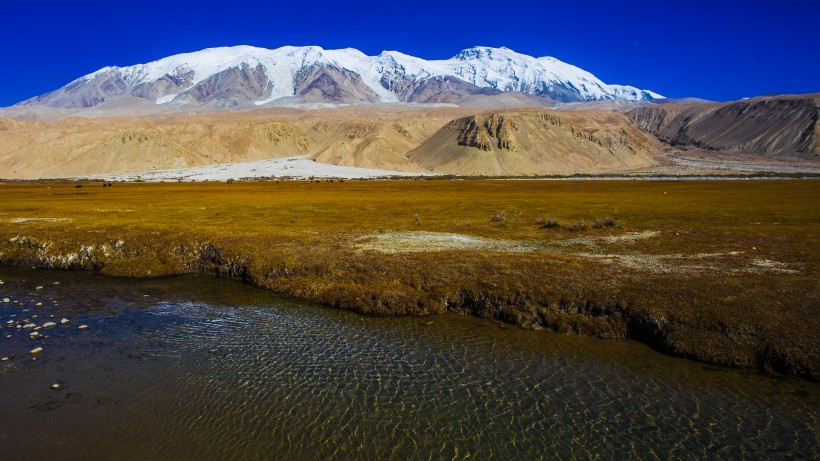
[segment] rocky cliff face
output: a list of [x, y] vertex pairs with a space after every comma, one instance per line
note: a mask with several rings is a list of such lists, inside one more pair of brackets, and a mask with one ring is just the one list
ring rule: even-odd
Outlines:
[[[467, 118], [467, 124], [466, 128], [462, 128], [457, 139], [458, 145], [476, 148], [486, 151], [491, 151], [495, 148], [511, 151], [516, 150], [517, 142], [515, 135], [517, 129], [513, 122], [503, 115], [491, 114], [483, 119], [472, 116]], [[461, 123], [456, 123], [456, 125], [461, 125]]]
[[378, 101], [378, 97], [362, 80], [361, 76], [351, 71], [330, 66], [314, 65], [298, 70], [294, 80], [294, 89], [296, 96], [300, 97], [309, 102], [356, 103], [372, 103]]
[[474, 175], [535, 175], [566, 174], [613, 171], [624, 171], [654, 165], [653, 140], [633, 126], [626, 117], [620, 114], [600, 112], [584, 112], [562, 113], [540, 110], [515, 110], [494, 112], [455, 119], [447, 124], [429, 139], [407, 154], [410, 159], [429, 170], [444, 173]]
[[820, 156], [820, 139], [818, 135], [820, 115], [820, 94], [761, 98], [718, 104], [672, 105], [641, 107], [629, 111], [628, 115], [642, 129], [673, 145], [699, 148], [711, 150], [777, 156], [797, 157], [809, 159]]
[[244, 106], [249, 102], [263, 98], [269, 91], [269, 84], [265, 70], [261, 65], [251, 66], [245, 63], [239, 66], [230, 68], [209, 77], [176, 98], [178, 104], [185, 104], [225, 108], [230, 108]]

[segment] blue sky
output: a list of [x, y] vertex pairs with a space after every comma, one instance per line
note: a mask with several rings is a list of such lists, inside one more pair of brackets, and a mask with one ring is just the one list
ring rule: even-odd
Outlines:
[[802, 93], [820, 91], [820, 0], [761, 2], [748, 1], [624, 2], [474, 1], [470, 2], [430, 1], [335, 2], [324, 4], [311, 1], [265, 2], [94, 1], [60, 2], [30, 0], [4, 2], [0, 19], [0, 106], [6, 106], [57, 88], [78, 77], [108, 65], [126, 66], [209, 47], [245, 44], [271, 48], [287, 45], [318, 45], [328, 49], [354, 47], [372, 56], [387, 48], [428, 59], [447, 59], [462, 49], [477, 45], [504, 46], [532, 56], [552, 56], [590, 71], [607, 83], [629, 84], [671, 97], [695, 96], [716, 100], [729, 100], [775, 92]]

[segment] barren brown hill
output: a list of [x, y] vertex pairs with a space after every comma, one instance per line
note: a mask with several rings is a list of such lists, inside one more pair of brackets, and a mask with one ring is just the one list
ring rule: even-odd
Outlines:
[[648, 106], [633, 109], [627, 113], [644, 130], [673, 145], [727, 152], [745, 153], [771, 157], [788, 157], [811, 160], [820, 157], [820, 92], [815, 94], [768, 97], [726, 103]]
[[608, 111], [555, 111], [547, 109], [494, 109], [392, 105], [373, 105], [317, 110], [301, 110], [285, 108], [160, 114], [145, 116], [94, 118], [72, 117], [50, 122], [0, 118], [0, 178], [33, 179], [132, 173], [301, 156], [322, 163], [373, 169], [467, 175], [530, 176], [587, 173], [690, 173], [700, 171], [738, 171], [739, 162], [702, 166], [703, 159], [688, 159], [684, 170], [654, 135], [674, 145], [722, 151], [717, 160], [743, 154], [760, 164], [753, 171], [770, 171], [769, 165], [786, 161], [817, 165], [820, 151], [818, 96], [811, 95], [722, 103], [655, 106], [635, 109], [627, 115]]
[[477, 109], [374, 106], [314, 111], [275, 109], [166, 116], [94, 119], [74, 117], [55, 122], [37, 122], [3, 119], [0, 123], [0, 161], [6, 178], [53, 178], [180, 168], [304, 155], [321, 163], [369, 168], [418, 172], [429, 171], [458, 174], [519, 175], [623, 170], [652, 164], [652, 139], [630, 125], [626, 116], [604, 112], [582, 112], [562, 114], [543, 110], [527, 109], [473, 115]]
[[435, 172], [468, 175], [533, 175], [623, 171], [654, 165], [653, 157], [659, 146], [656, 140], [634, 127], [625, 115], [601, 111], [558, 112], [545, 110], [512, 110], [493, 112], [456, 119], [447, 124], [433, 136], [408, 154], [411, 160], [425, 168]]
[[189, 167], [305, 155], [323, 163], [392, 170], [423, 171], [404, 155], [449, 121], [465, 114], [465, 110], [445, 108], [429, 109], [385, 108], [356, 108], [310, 111], [272, 109], [238, 112], [216, 112], [192, 116], [142, 117], [96, 119], [70, 118], [51, 123], [6, 119], [0, 119], [0, 169], [4, 178], [27, 179], [83, 176], [104, 173], [119, 173]]

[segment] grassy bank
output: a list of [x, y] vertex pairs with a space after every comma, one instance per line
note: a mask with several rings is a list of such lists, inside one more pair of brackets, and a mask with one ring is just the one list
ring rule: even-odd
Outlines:
[[452, 310], [502, 320], [522, 327], [585, 334], [603, 338], [637, 338], [663, 351], [716, 364], [766, 368], [817, 379], [819, 359], [817, 335], [819, 323], [820, 181], [450, 181], [249, 182], [190, 184], [83, 184], [0, 184], [0, 263], [63, 269], [90, 269], [117, 276], [153, 276], [197, 271], [233, 277], [286, 294], [341, 308], [376, 314], [428, 314]]

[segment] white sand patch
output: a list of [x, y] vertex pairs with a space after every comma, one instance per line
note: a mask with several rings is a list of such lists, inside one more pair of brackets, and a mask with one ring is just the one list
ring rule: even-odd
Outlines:
[[538, 246], [528, 242], [496, 239], [451, 233], [427, 232], [397, 232], [371, 235], [364, 238], [357, 246], [358, 250], [375, 251], [386, 253], [401, 253], [424, 252], [456, 250], [463, 251], [492, 251], [521, 253], [539, 251]]
[[435, 175], [431, 173], [416, 173], [351, 167], [319, 163], [302, 156], [248, 162], [224, 164], [178, 169], [172, 169], [140, 172], [123, 174], [105, 174], [93, 176], [90, 178], [109, 181], [134, 181], [139, 180], [153, 182], [176, 181], [225, 181], [229, 179], [274, 178], [291, 178], [295, 179], [318, 178], [341, 178], [348, 179], [371, 178], [383, 178], [396, 176], [409, 177]]
[[522, 253], [529, 252], [539, 252], [559, 254], [569, 254], [562, 247], [577, 245], [597, 246], [598, 243], [607, 244], [651, 238], [660, 234], [656, 231], [633, 232], [614, 236], [568, 239], [545, 242], [506, 240], [466, 235], [461, 234], [420, 231], [416, 232], [399, 232], [376, 234], [364, 237], [356, 247], [361, 250], [369, 250], [390, 253], [457, 250], [474, 250]]
[[796, 274], [800, 271], [790, 268], [787, 264], [777, 261], [766, 259], [756, 259], [751, 262], [750, 267], [746, 268], [746, 272], [757, 273], [762, 272], [790, 274]]
[[630, 242], [657, 237], [661, 233], [657, 231], [643, 231], [641, 232], [630, 232], [619, 235], [596, 237], [567, 239], [554, 241], [553, 244], [565, 246], [577, 245], [596, 246], [599, 244], [612, 244], [622, 242]]
[[31, 217], [27, 218], [21, 217], [13, 218], [9, 222], [15, 223], [38, 222], [59, 222], [70, 221], [68, 222], [75, 220], [72, 218], [66, 218], [62, 217], [58, 218], [50, 217]]
[[596, 250], [599, 244], [612, 244], [656, 237], [660, 233], [655, 231], [633, 232], [618, 236], [594, 237], [587, 239], [558, 240], [546, 242], [497, 239], [452, 233], [418, 231], [414, 232], [392, 232], [368, 235], [359, 239], [355, 246], [359, 251], [375, 251], [383, 253], [403, 253], [453, 251], [484, 251], [504, 253], [537, 253], [569, 256], [595, 260], [605, 263], [616, 264], [633, 269], [655, 273], [693, 273], [707, 271], [713, 272], [746, 273], [765, 273], [792, 274], [800, 272], [785, 264], [773, 260], [756, 259], [751, 261], [742, 259], [743, 252], [676, 254], [615, 253], [610, 252], [572, 251], [569, 246], [581, 244], [592, 246], [591, 250]]
[[615, 243], [619, 242], [640, 240], [652, 238], [661, 234], [657, 231], [644, 231], [642, 232], [631, 232], [621, 235], [599, 237], [597, 240], [606, 243]]

